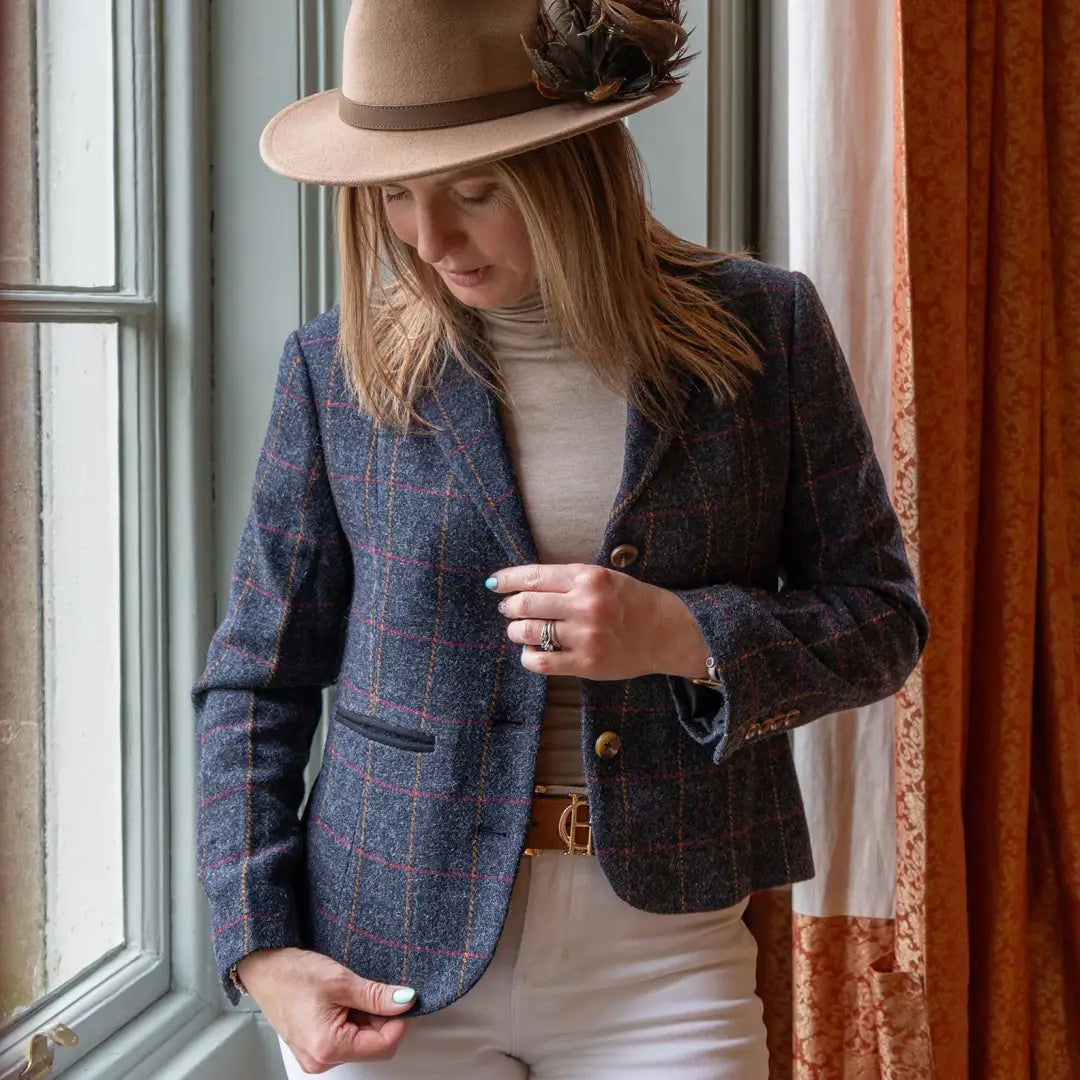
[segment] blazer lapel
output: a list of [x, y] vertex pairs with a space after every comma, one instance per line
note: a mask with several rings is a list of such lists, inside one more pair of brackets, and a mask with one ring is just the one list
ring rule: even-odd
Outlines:
[[439, 384], [424, 397], [417, 407], [420, 415], [434, 427], [434, 437], [464, 492], [468, 495], [506, 553], [510, 566], [537, 562], [534, 541], [526, 519], [523, 502], [499, 413], [498, 401], [487, 385], [467, 372], [457, 356], [450, 356]]
[[[463, 490], [467, 493], [505, 551], [511, 566], [538, 562], [538, 558], [494, 394], [484, 383], [468, 373], [457, 356], [449, 357], [441, 382], [419, 403], [419, 414], [434, 426], [434, 436]], [[618, 529], [653, 477], [674, 438], [672, 430], [658, 427], [632, 406], [628, 405], [620, 486], [608, 518], [601, 552], [618, 542]], [[684, 384], [684, 400], [689, 394], [689, 386]]]
[[[635, 503], [652, 479], [675, 437], [671, 427], [662, 428], [650, 421], [632, 405], [628, 405], [622, 474], [619, 489], [607, 523], [602, 552], [618, 543], [618, 531]], [[688, 399], [689, 386], [684, 379], [684, 402]]]

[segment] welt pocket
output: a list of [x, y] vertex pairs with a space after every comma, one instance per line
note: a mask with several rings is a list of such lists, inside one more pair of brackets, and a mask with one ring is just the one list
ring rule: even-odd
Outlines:
[[377, 720], [373, 716], [354, 712], [338, 705], [335, 709], [335, 716], [338, 721], [355, 732], [375, 742], [401, 750], [425, 753], [434, 751], [436, 742], [435, 736], [428, 733], [405, 729]]

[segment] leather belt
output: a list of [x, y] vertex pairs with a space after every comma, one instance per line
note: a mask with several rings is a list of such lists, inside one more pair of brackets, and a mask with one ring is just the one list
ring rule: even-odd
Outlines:
[[524, 855], [537, 855], [546, 850], [556, 850], [569, 855], [593, 855], [592, 834], [587, 797], [576, 793], [563, 795], [551, 794], [539, 784], [535, 790], [529, 827], [526, 835]]

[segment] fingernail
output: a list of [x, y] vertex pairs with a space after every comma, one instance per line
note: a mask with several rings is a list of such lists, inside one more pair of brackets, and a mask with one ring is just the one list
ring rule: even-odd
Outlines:
[[496, 590], [498, 583], [496, 576], [492, 576], [485, 580], [485, 587], [490, 590]]
[[498, 612], [505, 614], [507, 607], [507, 601], [503, 600], [497, 606]]
[[401, 988], [394, 991], [393, 995], [393, 999], [396, 1004], [407, 1004], [413, 1001], [416, 995], [415, 989], [409, 988]]

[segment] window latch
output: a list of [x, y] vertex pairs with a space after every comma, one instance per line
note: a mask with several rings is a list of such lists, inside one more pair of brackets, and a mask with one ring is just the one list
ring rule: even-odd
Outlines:
[[74, 1031], [62, 1024], [57, 1024], [50, 1028], [32, 1035], [27, 1052], [27, 1061], [22, 1071], [17, 1074], [18, 1080], [43, 1080], [51, 1074], [54, 1063], [53, 1045], [66, 1048], [77, 1045], [78, 1038]]

